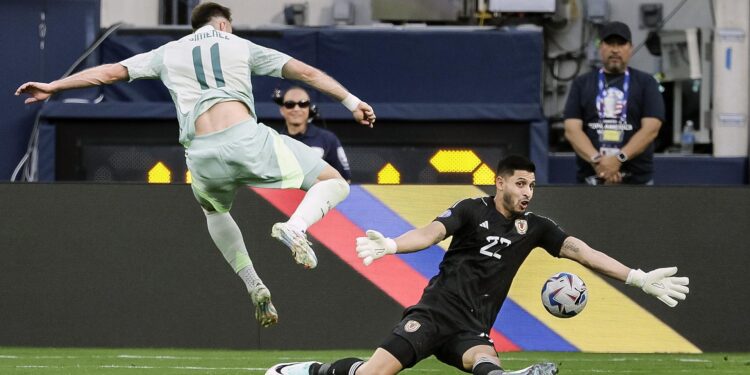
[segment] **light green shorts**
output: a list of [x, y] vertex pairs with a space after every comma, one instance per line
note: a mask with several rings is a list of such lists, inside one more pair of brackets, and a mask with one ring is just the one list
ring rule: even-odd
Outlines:
[[316, 152], [302, 143], [289, 137], [280, 135], [274, 130], [263, 124], [248, 120], [218, 132], [195, 137], [186, 151], [186, 161], [192, 177], [192, 189], [197, 200], [203, 207], [213, 207], [216, 211], [225, 212], [230, 210], [237, 189], [243, 185], [267, 188], [301, 188], [307, 190], [315, 181], [327, 164]]

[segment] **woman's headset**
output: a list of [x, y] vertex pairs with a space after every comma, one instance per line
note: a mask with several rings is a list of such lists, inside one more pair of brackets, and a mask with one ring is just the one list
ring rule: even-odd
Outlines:
[[[277, 88], [273, 92], [271, 97], [274, 103], [282, 107], [284, 103], [283, 99], [285, 95], [286, 91], [283, 91]], [[311, 122], [315, 120], [320, 118], [320, 114], [316, 105], [311, 103], [309, 107], [309, 111], [308, 122]]]

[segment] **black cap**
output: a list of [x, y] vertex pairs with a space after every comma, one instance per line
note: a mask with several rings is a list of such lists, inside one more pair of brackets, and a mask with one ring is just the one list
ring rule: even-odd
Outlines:
[[618, 36], [624, 39], [628, 42], [632, 42], [631, 32], [629, 28], [626, 24], [621, 22], [615, 21], [616, 22], [611, 22], [602, 26], [599, 35], [601, 42], [613, 36]]

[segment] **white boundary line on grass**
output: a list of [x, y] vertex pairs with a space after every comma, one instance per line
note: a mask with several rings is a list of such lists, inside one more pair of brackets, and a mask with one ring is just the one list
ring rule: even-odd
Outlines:
[[[68, 366], [33, 365], [16, 365], [15, 368], [42, 368], [55, 369], [78, 368], [76, 369], [85, 368], [130, 369], [138, 370], [149, 369], [191, 370], [204, 371], [266, 371], [267, 368], [216, 367], [175, 366], [164, 366], [126, 365], [111, 365], [89, 366], [78, 366], [74, 365]], [[411, 369], [411, 372], [441, 372], [441, 370], [429, 370]]]

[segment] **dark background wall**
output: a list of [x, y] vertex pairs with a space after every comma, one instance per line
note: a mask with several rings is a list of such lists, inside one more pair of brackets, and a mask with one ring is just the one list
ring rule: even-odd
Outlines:
[[271, 225], [287, 218], [251, 191], [243, 191], [238, 195], [233, 216], [243, 231], [257, 271], [271, 290], [281, 323], [272, 328], [262, 329], [256, 324], [253, 307], [241, 281], [233, 273], [209, 237], [204, 216], [187, 185], [150, 186], [142, 185], [36, 185], [0, 184], [3, 217], [0, 229], [0, 345], [51, 346], [279, 348], [365, 348], [377, 345], [402, 311], [400, 306], [330, 252], [318, 251], [320, 267], [307, 271], [296, 265], [287, 249], [269, 237]]
[[665, 309], [663, 303], [634, 288], [610, 281], [613, 285], [674, 329], [704, 351], [747, 351], [750, 346], [750, 337], [739, 332], [750, 332], [750, 323], [745, 312], [750, 304], [743, 301], [747, 294], [735, 288], [749, 284], [747, 266], [750, 262], [748, 247], [750, 236], [750, 188], [653, 187], [622, 187], [606, 188], [566, 187], [546, 187], [537, 189], [531, 210], [554, 219], [571, 235], [581, 238], [592, 246], [613, 256], [629, 266], [647, 270], [678, 265], [680, 274], [690, 276], [690, 296], [675, 309]]
[[14, 92], [19, 85], [27, 81], [51, 81], [60, 77], [95, 38], [99, 32], [100, 0], [3, 0], [0, 15], [0, 45], [4, 46], [3, 58], [0, 62], [0, 108], [3, 117], [0, 121], [0, 180], [8, 180], [24, 153], [39, 105], [25, 106], [22, 99], [14, 96]]
[[[319, 243], [315, 243], [321, 266], [306, 272], [294, 264], [286, 249], [271, 241], [268, 233], [273, 223], [286, 218], [251, 190], [240, 191], [232, 214], [244, 232], [257, 270], [272, 290], [282, 323], [270, 329], [260, 329], [254, 321], [252, 306], [239, 279], [235, 277], [208, 236], [202, 214], [186, 185], [94, 184], [57, 184], [0, 184], [0, 345], [59, 346], [278, 348], [364, 348], [376, 346], [402, 314], [399, 305], [360, 276]], [[745, 316], [750, 306], [743, 288], [749, 281], [746, 271], [750, 259], [747, 244], [750, 239], [750, 189], [669, 187], [633, 188], [539, 187], [531, 210], [552, 217], [567, 231], [628, 264], [645, 270], [674, 265], [691, 278], [691, 296], [676, 309], [667, 309], [655, 299], [619, 283], [615, 286], [705, 351], [746, 351], [750, 346], [750, 324]]]

